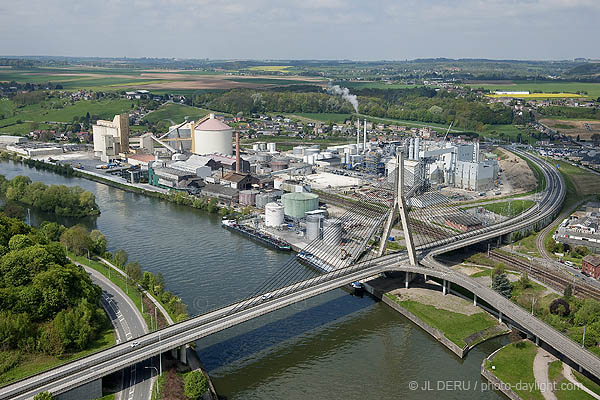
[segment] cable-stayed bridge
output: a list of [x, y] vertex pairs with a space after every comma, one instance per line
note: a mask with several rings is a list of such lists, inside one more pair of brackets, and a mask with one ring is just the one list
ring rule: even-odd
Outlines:
[[[139, 345], [133, 347], [127, 342], [20, 381], [0, 389], [0, 399], [27, 399], [42, 391], [61, 394], [86, 384], [91, 384], [118, 370], [260, 316], [354, 282], [374, 277], [386, 272], [403, 271], [408, 274], [420, 274], [441, 279], [445, 288], [449, 281], [468, 290], [474, 295], [496, 308], [502, 318], [538, 338], [593, 375], [600, 376], [600, 360], [594, 355], [497, 293], [462, 274], [451, 270], [436, 262], [435, 255], [485, 241], [497, 239], [515, 232], [528, 230], [548, 224], [560, 210], [566, 191], [564, 182], [557, 170], [538, 157], [527, 154], [528, 158], [538, 165], [544, 174], [546, 187], [540, 194], [538, 204], [519, 215], [465, 232], [459, 232], [445, 227], [442, 221], [451, 214], [455, 221], [473, 222], [473, 215], [443, 199], [435, 199], [437, 194], [423, 180], [396, 172], [366, 193], [339, 218], [343, 231], [344, 255], [332, 247], [329, 236], [339, 233], [324, 231], [323, 238], [310, 243], [301, 255], [293, 256], [270, 278], [248, 296], [234, 303], [135, 339]], [[401, 226], [407, 250], [386, 254], [385, 246], [389, 232], [395, 226]], [[418, 207], [420, 197], [432, 199], [426, 207]]]

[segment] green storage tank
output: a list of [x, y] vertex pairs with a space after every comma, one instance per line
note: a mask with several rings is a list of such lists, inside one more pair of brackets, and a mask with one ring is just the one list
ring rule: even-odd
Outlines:
[[306, 212], [318, 209], [319, 205], [319, 198], [316, 194], [303, 192], [286, 193], [281, 197], [285, 215], [296, 218], [304, 218]]

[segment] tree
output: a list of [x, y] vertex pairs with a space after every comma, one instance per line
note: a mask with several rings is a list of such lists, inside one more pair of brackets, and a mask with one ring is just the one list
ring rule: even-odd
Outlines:
[[187, 398], [192, 400], [196, 400], [201, 398], [208, 390], [208, 383], [206, 378], [201, 372], [196, 370], [188, 373], [185, 378], [184, 389], [184, 393]]
[[572, 286], [571, 284], [567, 284], [564, 289], [563, 293], [563, 297], [567, 300], [569, 300], [572, 296]]
[[570, 307], [568, 302], [561, 298], [560, 298], [553, 300], [549, 307], [549, 310], [551, 314], [559, 315], [565, 317], [569, 315], [570, 313]]
[[139, 263], [135, 262], [131, 262], [126, 265], [125, 270], [126, 273], [133, 282], [137, 283], [141, 281], [142, 279], [142, 271], [140, 266]]
[[528, 275], [527, 271], [524, 271], [521, 275], [520, 279], [519, 280], [519, 287], [522, 289], [526, 289], [530, 287], [531, 287], [531, 283], [529, 279], [528, 280]]
[[68, 229], [62, 233], [60, 238], [60, 242], [70, 250], [74, 252], [75, 254], [80, 256], [87, 255], [88, 251], [92, 249], [94, 243], [93, 242], [86, 228], [81, 225], [77, 225]]
[[492, 289], [507, 298], [510, 298], [512, 294], [512, 287], [505, 272], [501, 272], [494, 275], [492, 281]]
[[51, 242], [54, 241], [59, 241], [62, 234], [66, 229], [64, 226], [59, 224], [55, 222], [47, 222], [41, 223], [40, 231], [46, 239], [46, 240]]
[[106, 239], [104, 235], [98, 230], [92, 230], [90, 233], [90, 240], [91, 238], [93, 244], [92, 249], [92, 251], [94, 254], [102, 256], [106, 251], [107, 240]]
[[115, 252], [113, 259], [115, 263], [118, 267], [124, 268], [127, 263], [128, 259], [128, 253], [124, 250], [120, 249]]

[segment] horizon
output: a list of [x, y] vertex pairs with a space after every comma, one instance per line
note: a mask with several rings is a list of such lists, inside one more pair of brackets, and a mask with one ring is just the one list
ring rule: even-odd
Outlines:
[[112, 0], [102, 4], [82, 4], [73, 0], [32, 0], [25, 2], [10, 2], [0, 6], [0, 49], [19, 58], [28, 55], [59, 54], [64, 57], [201, 59], [222, 60], [329, 60], [396, 61], [434, 58], [544, 61], [571, 60], [578, 58], [600, 59], [600, 50], [593, 39], [600, 36], [600, 25], [596, 23], [600, 12], [600, 2], [589, 0], [530, 0], [523, 2], [512, 0], [459, 0], [450, 4], [446, 0], [407, 1], [379, 0], [368, 4], [355, 0], [315, 0], [291, 1], [282, 6], [272, 0], [232, 1], [224, 5], [214, 1], [174, 0], [151, 0], [128, 2]]

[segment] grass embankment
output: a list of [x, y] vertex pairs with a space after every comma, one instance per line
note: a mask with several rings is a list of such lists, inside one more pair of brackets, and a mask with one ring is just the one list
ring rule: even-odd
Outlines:
[[[536, 381], [533, 372], [533, 364], [537, 351], [537, 347], [532, 343], [528, 341], [521, 341], [507, 345], [499, 350], [492, 361], [486, 361], [486, 368], [495, 375], [503, 382], [509, 385], [523, 400], [545, 400], [539, 389], [535, 386]], [[524, 386], [531, 387], [533, 390], [518, 390], [518, 388]], [[490, 368], [494, 365], [495, 369]]]
[[[8, 351], [0, 352], [0, 369], [3, 370], [9, 368], [7, 371], [0, 374], [0, 387], [10, 383], [56, 367], [111, 347], [115, 345], [115, 334], [112, 326], [108, 326], [104, 331], [100, 332], [98, 337], [91, 344], [88, 349], [78, 352], [66, 354], [60, 357], [56, 357], [41, 353], [32, 353], [24, 354], [18, 351]], [[13, 365], [9, 367], [8, 363]]]
[[527, 210], [532, 207], [535, 203], [535, 201], [529, 200], [509, 200], [511, 201], [495, 203], [484, 205], [482, 207], [487, 210], [496, 214], [509, 217], [513, 217], [519, 215]]
[[[559, 359], [549, 364], [548, 371], [549, 380], [556, 383], [557, 390], [554, 392], [558, 400], [586, 400], [592, 398], [586, 392], [578, 388], [574, 388], [572, 383], [563, 375], [563, 363]], [[572, 370], [573, 374], [578, 382], [582, 384], [587, 388], [600, 395], [600, 386], [576, 371]]]
[[400, 301], [396, 295], [386, 294], [386, 296], [396, 302], [426, 323], [442, 332], [451, 341], [461, 348], [467, 345], [465, 339], [474, 334], [497, 325], [497, 321], [486, 313], [482, 311], [478, 313], [470, 315], [439, 309], [431, 305], [427, 305], [411, 300]]

